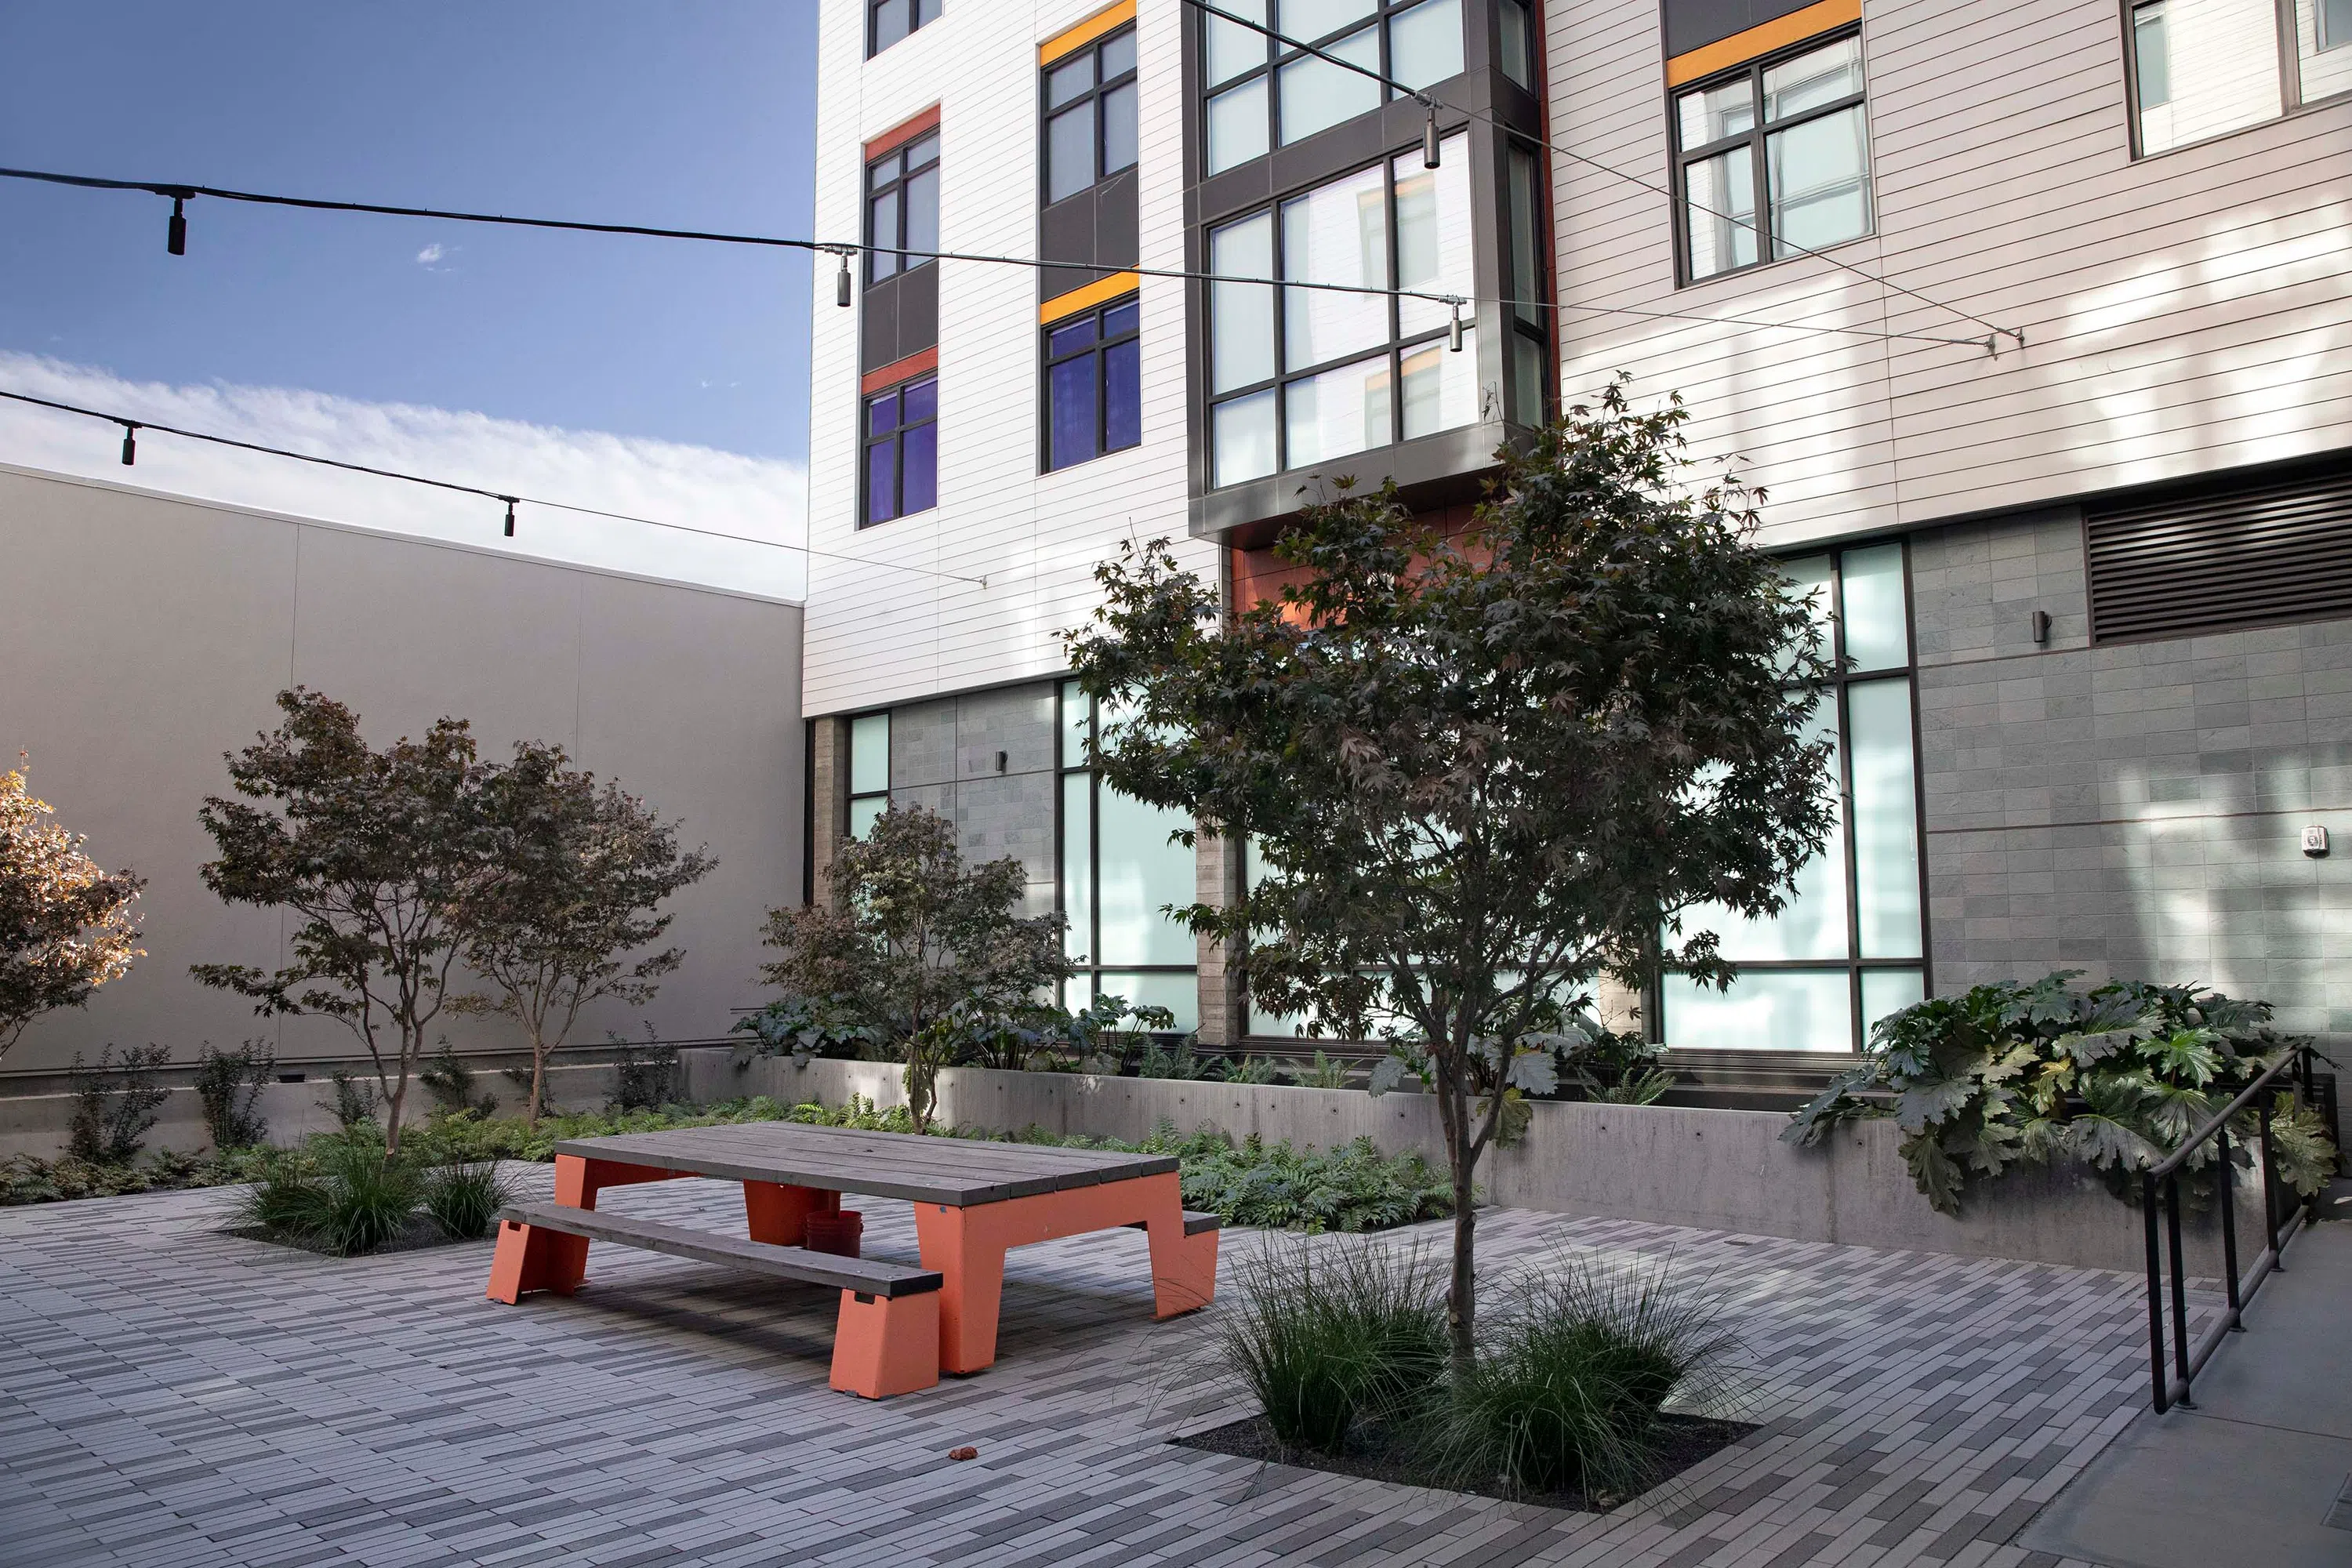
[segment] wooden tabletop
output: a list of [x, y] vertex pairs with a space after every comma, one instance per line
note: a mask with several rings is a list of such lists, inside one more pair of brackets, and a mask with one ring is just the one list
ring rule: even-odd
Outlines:
[[753, 1122], [562, 1141], [554, 1145], [555, 1153], [683, 1172], [726, 1180], [756, 1181], [963, 1206], [1175, 1172], [1181, 1167], [1177, 1157], [770, 1122]]

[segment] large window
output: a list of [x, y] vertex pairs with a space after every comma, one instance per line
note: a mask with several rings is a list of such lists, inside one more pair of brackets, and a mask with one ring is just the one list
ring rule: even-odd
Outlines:
[[[2137, 153], [2147, 155], [2242, 129], [2352, 89], [2352, 0], [2151, 0], [2130, 8], [2129, 68]], [[2284, 17], [2292, 15], [2293, 47], [2283, 60]]]
[[1197, 900], [1193, 850], [1168, 836], [1192, 824], [1183, 813], [1134, 802], [1098, 779], [1090, 769], [1088, 747], [1098, 721], [1094, 705], [1074, 681], [1060, 690], [1060, 754], [1059, 907], [1067, 922], [1066, 952], [1077, 971], [1069, 983], [1065, 1004], [1075, 1010], [1107, 994], [1171, 1009], [1181, 1031], [1198, 1027], [1197, 948], [1190, 931], [1160, 912], [1164, 907], [1185, 907]]
[[[1202, 72], [1207, 174], [1217, 173], [1381, 107], [1384, 92], [1380, 81], [1304, 50], [1277, 44], [1265, 33], [1203, 13]], [[1270, 23], [1267, 0], [1220, 0], [1216, 9], [1249, 18], [1335, 57], [1419, 89], [1459, 73], [1465, 68], [1461, 0], [1276, 0]]]
[[940, 233], [939, 132], [933, 131], [867, 163], [866, 233], [868, 281], [876, 281], [931, 263], [927, 256], [899, 253], [937, 251]]
[[865, 402], [864, 502], [861, 527], [931, 509], [937, 501], [937, 377], [926, 376], [869, 397]]
[[1676, 1047], [1798, 1050], [1842, 1054], [1859, 1050], [1874, 1021], [1925, 996], [1923, 895], [1905, 545], [1893, 542], [1791, 561], [1787, 567], [1798, 595], [1810, 593], [1841, 672], [1813, 714], [1816, 733], [1834, 738], [1839, 819], [1824, 849], [1801, 870], [1788, 908], [1776, 919], [1748, 921], [1722, 910], [1693, 910], [1684, 915], [1685, 931], [1714, 930], [1740, 973], [1727, 991], [1719, 992], [1669, 973], [1662, 985], [1663, 1038]]
[[848, 837], [862, 839], [888, 805], [890, 780], [890, 716], [887, 710], [856, 717], [849, 723], [848, 804], [846, 824]]
[[1871, 232], [1873, 222], [1861, 39], [1851, 36], [1825, 45], [1811, 44], [1793, 55], [1768, 57], [1676, 94], [1673, 101], [1685, 278], [1692, 281], [1857, 238]]
[[868, 0], [868, 57], [880, 53], [914, 31], [940, 16], [943, 0]]
[[[1473, 332], [1465, 325], [1463, 352], [1449, 352], [1451, 310], [1434, 301], [1305, 288], [1221, 281], [1211, 286], [1209, 389], [1213, 485], [1227, 485], [1475, 423], [1480, 414]], [[1315, 188], [1210, 232], [1209, 267], [1219, 275], [1413, 289], [1469, 297], [1474, 291], [1467, 137], [1448, 137], [1437, 170], [1426, 169], [1418, 150]]]
[[1135, 31], [1129, 27], [1055, 60], [1044, 72], [1045, 204], [1053, 205], [1135, 165], [1139, 158]]
[[1081, 463], [1109, 451], [1138, 446], [1140, 441], [1139, 303], [1132, 297], [1054, 321], [1044, 329], [1047, 405], [1045, 468], [1057, 469]]

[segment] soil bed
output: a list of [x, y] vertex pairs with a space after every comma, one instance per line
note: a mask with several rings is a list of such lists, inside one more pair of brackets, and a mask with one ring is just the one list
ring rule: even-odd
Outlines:
[[[1256, 1416], [1171, 1440], [1178, 1446], [1245, 1458], [1392, 1483], [1475, 1493], [1497, 1500], [1580, 1512], [1604, 1512], [1627, 1500], [1595, 1500], [1578, 1493], [1517, 1493], [1498, 1483], [1464, 1487], [1433, 1479], [1412, 1466], [1397, 1443], [1357, 1447], [1338, 1455], [1286, 1447], [1276, 1441], [1264, 1415]], [[1654, 1486], [1664, 1482], [1759, 1428], [1754, 1425], [1669, 1413], [1663, 1416]]]
[[420, 1215], [412, 1218], [399, 1234], [370, 1252], [347, 1254], [333, 1252], [321, 1242], [292, 1236], [262, 1226], [223, 1226], [223, 1234], [332, 1258], [361, 1258], [485, 1241], [490, 1237], [450, 1237], [431, 1217]]

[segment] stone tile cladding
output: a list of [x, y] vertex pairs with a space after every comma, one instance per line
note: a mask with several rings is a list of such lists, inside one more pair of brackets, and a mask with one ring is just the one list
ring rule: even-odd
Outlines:
[[[1602, 1517], [1213, 1457], [1166, 1441], [1246, 1414], [1240, 1394], [1202, 1363], [1212, 1316], [1151, 1324], [1142, 1237], [1121, 1231], [1023, 1250], [1009, 1271], [1001, 1362], [987, 1373], [877, 1405], [826, 1389], [835, 1298], [637, 1251], [599, 1247], [583, 1293], [507, 1309], [483, 1300], [488, 1244], [337, 1262], [213, 1232], [221, 1194], [167, 1194], [0, 1212], [0, 1561], [191, 1568], [357, 1563], [774, 1564], [1424, 1564], [1748, 1568], [1793, 1563], [2056, 1568], [2007, 1542], [2133, 1415], [2142, 1402], [2142, 1319], [2134, 1280], [2093, 1271], [1736, 1237], [1642, 1224], [1488, 1210], [1479, 1227], [1491, 1294], [1507, 1273], [1570, 1253], [1658, 1261], [1728, 1296], [1754, 1371], [1742, 1414], [1762, 1428], [1655, 1493]], [[606, 1193], [612, 1208], [719, 1227], [740, 1226], [740, 1197], [719, 1184], [683, 1182]], [[911, 1221], [902, 1205], [864, 1201], [873, 1253], [912, 1259]], [[1240, 1231], [1228, 1237], [1227, 1292], [1238, 1254], [1294, 1240]], [[1443, 1246], [1444, 1225], [1378, 1237], [1381, 1247]], [[520, 1167], [527, 1187], [546, 1193], [548, 1168]]]
[[[1933, 962], [1938, 992], [2065, 966], [2105, 976], [2196, 981], [2273, 1001], [2292, 1028], [2352, 1032], [2352, 621], [2313, 622], [2173, 639], [2090, 646], [2079, 512], [2067, 509], [1927, 531], [1913, 538], [1912, 556]], [[2308, 823], [2327, 826], [2336, 849], [2319, 860], [2302, 855], [2299, 830]], [[2053, 616], [2047, 647], [2032, 641], [2035, 609]]]

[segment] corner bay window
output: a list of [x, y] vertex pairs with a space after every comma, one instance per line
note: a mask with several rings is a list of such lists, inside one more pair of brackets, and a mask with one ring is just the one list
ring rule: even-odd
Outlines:
[[[1213, 174], [1381, 107], [1382, 83], [1232, 21], [1203, 14], [1202, 60], [1206, 173]], [[1220, 0], [1215, 8], [1251, 20], [1413, 89], [1425, 88], [1464, 70], [1462, 0], [1277, 0], [1268, 22], [1268, 0]]]
[[2151, 0], [2130, 8], [2130, 68], [2137, 152], [2145, 156], [2272, 120], [2294, 110], [2352, 90], [2352, 0], [2290, 0], [2294, 45], [2283, 60], [2283, 9], [2274, 0]]
[[1067, 922], [1066, 951], [1077, 971], [1067, 983], [1064, 1004], [1075, 1011], [1108, 994], [1171, 1009], [1180, 1031], [1198, 1027], [1196, 941], [1186, 928], [1160, 912], [1165, 906], [1186, 907], [1196, 900], [1194, 851], [1168, 836], [1192, 824], [1184, 813], [1136, 802], [1098, 779], [1088, 767], [1088, 745], [1098, 723], [1094, 703], [1074, 681], [1060, 689], [1059, 906]]
[[1045, 467], [1051, 471], [1084, 462], [1108, 452], [1140, 444], [1139, 301], [1130, 298], [1055, 321], [1045, 329], [1048, 413]]
[[1765, 59], [1678, 94], [1673, 102], [1685, 277], [1694, 280], [1858, 238], [1871, 232], [1873, 222], [1861, 39], [1852, 36], [1790, 56]]
[[928, 257], [898, 254], [898, 250], [930, 252], [939, 248], [939, 132], [935, 130], [868, 163], [865, 237], [867, 251], [867, 279], [874, 282], [932, 262]]
[[[1223, 486], [1471, 424], [1480, 416], [1474, 336], [1466, 313], [1464, 351], [1448, 352], [1450, 309], [1433, 300], [1221, 281], [1211, 286], [1209, 371], [1212, 485]], [[1207, 238], [1210, 269], [1222, 275], [1474, 295], [1468, 138], [1447, 137], [1437, 170], [1425, 169], [1418, 150], [1322, 185], [1213, 230]]]
[[1056, 60], [1045, 71], [1045, 201], [1051, 205], [1137, 164], [1139, 138], [1136, 75], [1136, 36], [1131, 27]]
[[1666, 1044], [1682, 1048], [1780, 1049], [1843, 1054], [1860, 1050], [1874, 1021], [1925, 996], [1921, 869], [1905, 546], [1892, 542], [1791, 561], [1785, 566], [1799, 597], [1816, 589], [1815, 616], [1841, 671], [1812, 714], [1814, 734], [1832, 738], [1838, 818], [1825, 847], [1800, 870], [1788, 906], [1778, 918], [1752, 921], [1702, 907], [1684, 912], [1685, 933], [1712, 929], [1740, 972], [1728, 991], [1719, 992], [1672, 973], [1663, 978], [1660, 1021]]
[[937, 500], [937, 377], [924, 377], [867, 398], [865, 405], [865, 450], [863, 527], [931, 509]]

